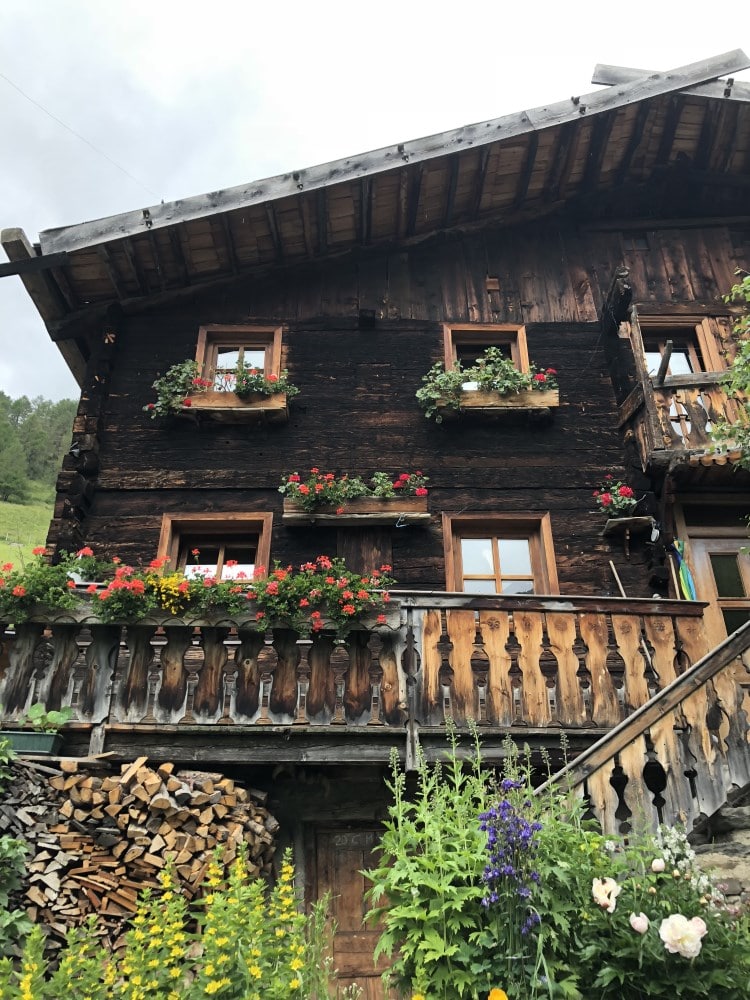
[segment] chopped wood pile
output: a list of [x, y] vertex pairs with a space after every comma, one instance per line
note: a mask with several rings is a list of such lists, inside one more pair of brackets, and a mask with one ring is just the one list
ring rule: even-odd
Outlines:
[[100, 763], [61, 759], [55, 766], [19, 759], [11, 764], [11, 779], [0, 797], [0, 832], [28, 843], [25, 884], [14, 904], [26, 908], [32, 921], [47, 925], [50, 945], [58, 948], [68, 929], [96, 913], [111, 942], [117, 939], [126, 920], [134, 913], [140, 891], [157, 883], [156, 874], [172, 858], [184, 890], [191, 897], [199, 890], [214, 848], [223, 847], [224, 860], [232, 860], [243, 841], [247, 846], [248, 869], [253, 876], [270, 872], [278, 823], [265, 807], [266, 793], [247, 789], [218, 773], [178, 770], [170, 762], [151, 768], [144, 757], [122, 766], [119, 774], [109, 773]]

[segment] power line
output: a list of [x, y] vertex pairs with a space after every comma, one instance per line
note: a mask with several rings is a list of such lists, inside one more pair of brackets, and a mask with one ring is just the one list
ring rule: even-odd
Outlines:
[[158, 200], [160, 196], [118, 163], [106, 153], [76, 131], [70, 126], [52, 113], [41, 104], [26, 93], [16, 84], [5, 75], [0, 72], [0, 77], [4, 80], [28, 101], [84, 143], [118, 169], [130, 179], [152, 195]]

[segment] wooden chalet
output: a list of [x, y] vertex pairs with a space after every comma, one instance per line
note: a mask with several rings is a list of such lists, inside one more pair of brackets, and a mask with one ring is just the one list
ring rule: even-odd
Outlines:
[[[5, 633], [0, 696], [9, 722], [32, 701], [74, 705], [76, 720], [65, 729], [67, 751], [215, 766], [270, 793], [271, 806], [296, 849], [310, 895], [333, 889], [339, 926], [338, 967], [380, 996], [370, 957], [374, 933], [360, 928], [362, 878], [387, 802], [382, 780], [394, 746], [409, 767], [441, 754], [448, 719], [462, 731], [476, 721], [488, 760], [499, 758], [506, 735], [559, 758], [560, 737], [568, 737], [573, 775], [608, 830], [629, 822], [699, 821], [750, 783], [748, 696], [750, 561], [744, 551], [750, 475], [737, 467], [735, 451], [713, 452], [709, 426], [738, 412], [718, 383], [733, 353], [732, 311], [722, 297], [750, 262], [750, 86], [731, 80], [750, 60], [739, 50], [665, 73], [598, 65], [594, 93], [253, 183], [47, 232], [32, 246], [21, 230], [4, 230], [5, 274], [19, 275], [82, 390], [71, 448], [61, 471], [48, 545], [72, 551], [83, 545], [139, 563], [199, 541], [240, 542], [284, 564], [339, 553], [357, 570], [391, 562], [398, 586], [388, 628], [353, 633], [346, 646], [279, 633], [257, 641], [235, 626], [160, 624], [120, 627], [40, 619]], [[467, 406], [456, 421], [428, 422], [414, 397], [428, 368], [490, 345], [503, 345], [518, 362], [558, 370], [560, 406], [500, 411], [493, 405]], [[300, 395], [265, 410], [218, 393], [182, 419], [153, 422], [145, 412], [154, 379], [183, 358], [206, 358], [223, 343], [263, 352], [268, 370], [287, 369]], [[421, 469], [431, 480], [426, 507], [397, 509], [393, 516], [304, 517], [283, 506], [281, 477], [313, 467], [364, 476]], [[630, 484], [639, 498], [636, 523], [607, 528], [591, 494], [606, 472]], [[683, 542], [698, 599], [686, 600], [678, 587], [669, 547]]]

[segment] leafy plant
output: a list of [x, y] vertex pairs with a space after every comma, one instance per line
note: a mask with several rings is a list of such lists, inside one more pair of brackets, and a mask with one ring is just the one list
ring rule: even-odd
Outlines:
[[202, 391], [212, 384], [209, 380], [205, 380], [199, 377], [199, 370], [197, 362], [191, 359], [187, 359], [170, 367], [165, 374], [153, 382], [152, 387], [156, 390], [157, 396], [156, 402], [146, 404], [143, 408], [152, 418], [169, 416], [180, 412], [183, 406], [189, 401], [191, 392]]
[[[0, 835], [0, 954], [7, 955], [11, 950], [31, 929], [32, 924], [23, 910], [11, 907], [11, 896], [20, 887], [25, 868], [24, 859], [28, 849], [24, 842], [5, 835]], [[7, 740], [0, 738], [0, 792], [11, 777], [10, 765], [14, 756]]]
[[439, 410], [445, 408], [461, 410], [465, 383], [477, 383], [479, 391], [498, 393], [502, 396], [533, 390], [544, 391], [557, 388], [556, 370], [551, 368], [539, 370], [532, 364], [528, 372], [523, 372], [496, 347], [492, 346], [487, 348], [474, 364], [465, 369], [459, 360], [447, 371], [443, 362], [436, 363], [422, 379], [422, 386], [417, 390], [416, 397], [428, 418], [434, 417], [437, 423], [443, 420]]
[[[276, 885], [270, 890], [261, 879], [250, 879], [244, 857], [238, 857], [226, 871], [217, 856], [209, 865], [202, 899], [192, 914], [171, 865], [159, 873], [160, 890], [144, 892], [121, 949], [109, 956], [101, 947], [96, 918], [70, 932], [55, 970], [44, 960], [42, 928], [37, 925], [29, 935], [17, 969], [9, 958], [0, 960], [0, 996], [13, 1000], [56, 1000], [61, 996], [87, 997], [98, 1000], [142, 1000], [147, 996], [189, 1000], [215, 996], [227, 1000], [330, 1000], [340, 996], [330, 962], [324, 914], [318, 904], [310, 921], [299, 909], [290, 852], [285, 853]], [[356, 994], [348, 988], [342, 996], [355, 1000]]]
[[61, 610], [70, 610], [76, 606], [75, 585], [68, 577], [68, 571], [64, 562], [52, 566], [47, 560], [45, 547], [39, 546], [33, 550], [33, 561], [23, 569], [16, 569], [12, 563], [4, 563], [0, 569], [0, 620], [17, 624], [26, 621], [38, 605]]
[[740, 412], [740, 418], [736, 423], [719, 422], [713, 427], [712, 434], [717, 450], [740, 449], [741, 455], [738, 464], [745, 468], [750, 468], [750, 274], [745, 274], [724, 299], [727, 303], [739, 305], [741, 310], [733, 325], [733, 334], [737, 344], [737, 352], [724, 383], [725, 389], [735, 400]]
[[58, 710], [51, 710], [47, 711], [43, 703], [35, 703], [30, 706], [25, 715], [18, 720], [19, 725], [28, 726], [40, 732], [51, 733], [56, 732], [71, 719], [73, 712], [71, 707], [65, 706]]
[[284, 370], [278, 375], [271, 373], [267, 375], [261, 370], [245, 365], [241, 360], [234, 371], [234, 392], [241, 398], [246, 398], [254, 394], [267, 395], [278, 393], [285, 393], [289, 399], [298, 394], [300, 390], [288, 379], [288, 370]]

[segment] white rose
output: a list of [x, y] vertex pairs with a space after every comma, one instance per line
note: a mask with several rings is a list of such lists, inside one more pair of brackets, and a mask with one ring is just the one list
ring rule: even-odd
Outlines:
[[608, 913], [613, 913], [616, 906], [616, 898], [621, 893], [621, 888], [614, 879], [608, 877], [603, 879], [594, 878], [592, 884], [592, 894], [595, 901], [598, 905], [606, 909]]
[[673, 954], [679, 953], [682, 957], [693, 959], [700, 953], [702, 945], [702, 939], [707, 932], [706, 923], [699, 917], [694, 917], [689, 920], [681, 914], [672, 914], [661, 922], [659, 933], [667, 951]]

